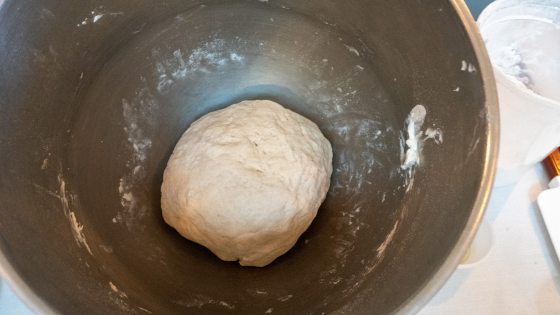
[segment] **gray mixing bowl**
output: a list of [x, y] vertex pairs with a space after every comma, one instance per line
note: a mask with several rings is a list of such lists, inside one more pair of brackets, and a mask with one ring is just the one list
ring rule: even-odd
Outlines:
[[[485, 209], [494, 174], [498, 133], [497, 102], [492, 72], [474, 23], [462, 1], [358, 0], [215, 0], [85, 0], [5, 0], [0, 10], [0, 262], [5, 277], [34, 310], [42, 313], [87, 314], [377, 314], [417, 312], [453, 272], [474, 235]], [[206, 113], [245, 99], [272, 99], [316, 122], [334, 147], [334, 170], [330, 191], [313, 224], [292, 250], [265, 268], [246, 268], [220, 261], [206, 249], [183, 238], [163, 222], [159, 204], [162, 173], [174, 145], [189, 124]], [[406, 119], [418, 103], [426, 109], [425, 121]], [[421, 153], [419, 164], [405, 162], [407, 154]]]

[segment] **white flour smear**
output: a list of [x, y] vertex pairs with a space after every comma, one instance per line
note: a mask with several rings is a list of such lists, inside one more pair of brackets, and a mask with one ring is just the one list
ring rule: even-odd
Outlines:
[[89, 24], [93, 24], [97, 23], [101, 20], [108, 17], [114, 17], [124, 15], [124, 12], [118, 11], [117, 12], [105, 11], [103, 6], [101, 6], [96, 9], [92, 10], [89, 15], [82, 19], [76, 26], [79, 27], [85, 26]]
[[[334, 198], [343, 198], [346, 202], [338, 214], [335, 227], [338, 231], [332, 240], [332, 253], [336, 258], [336, 262], [329, 266], [320, 276], [319, 282], [324, 285], [333, 286], [341, 286], [343, 282], [345, 287], [354, 280], [357, 285], [348, 287], [348, 294], [359, 288], [360, 279], [344, 279], [339, 276], [340, 272], [351, 263], [355, 248], [355, 241], [360, 231], [368, 228], [369, 224], [363, 220], [363, 211], [367, 211], [370, 205], [364, 203], [360, 196], [372, 186], [371, 177], [376, 168], [384, 167], [383, 162], [388, 148], [386, 138], [395, 133], [393, 129], [377, 117], [355, 106], [361, 100], [360, 89], [356, 85], [359, 76], [363, 75], [366, 68], [358, 63], [348, 68], [346, 72], [332, 81], [317, 81], [309, 85], [306, 99], [311, 103], [316, 104], [318, 114], [330, 122], [325, 128], [333, 147], [336, 161], [334, 166], [331, 187], [329, 195]], [[318, 76], [332, 67], [327, 58], [322, 58], [314, 69]], [[364, 262], [364, 270], [374, 270], [368, 265], [377, 265], [381, 259], [370, 262]], [[353, 47], [345, 47], [352, 53], [359, 56], [359, 52]]]
[[460, 70], [464, 72], [472, 73], [477, 71], [476, 67], [471, 63], [468, 62], [462, 59], [461, 66]]
[[62, 172], [60, 172], [57, 177], [58, 189], [57, 193], [37, 184], [34, 184], [35, 188], [44, 193], [59, 200], [64, 214], [69, 221], [71, 231], [78, 247], [85, 249], [91, 255], [93, 255], [84, 233], [84, 226], [79, 221], [73, 209], [73, 204], [77, 202], [77, 196], [70, 193], [67, 188]]
[[415, 169], [422, 164], [422, 149], [424, 142], [431, 139], [438, 145], [443, 143], [443, 132], [440, 128], [432, 127], [422, 130], [427, 114], [426, 108], [422, 105], [419, 104], [414, 107], [406, 118], [405, 125], [405, 136], [401, 140], [401, 159], [402, 161], [401, 168], [405, 175], [405, 181], [406, 191], [409, 191], [413, 187]]
[[118, 212], [113, 219], [113, 223], [124, 223], [129, 229], [133, 228], [135, 222], [144, 217], [147, 212], [146, 202], [144, 196], [139, 192], [146, 175], [145, 168], [145, 162], [152, 146], [152, 141], [145, 130], [151, 130], [154, 126], [156, 122], [156, 115], [159, 104], [147, 86], [145, 80], [143, 80], [144, 86], [137, 89], [133, 100], [121, 99], [123, 117], [125, 125], [123, 129], [127, 137], [128, 146], [132, 154], [126, 165], [127, 169], [127, 173], [120, 178], [117, 189], [121, 199], [121, 203], [123, 210]]
[[160, 56], [157, 51], [152, 52], [156, 60], [155, 67], [156, 74], [158, 78], [157, 91], [163, 94], [167, 93], [175, 84], [178, 81], [183, 80], [195, 73], [201, 73], [210, 72], [215, 70], [222, 66], [234, 63], [243, 63], [244, 57], [238, 53], [233, 45], [228, 43], [222, 39], [214, 39], [204, 43], [200, 47], [196, 48], [189, 52], [179, 48], [175, 50], [171, 56]]
[[65, 181], [62, 174], [60, 173], [57, 178], [59, 185], [58, 198], [59, 198], [65, 215], [69, 220], [73, 235], [76, 242], [78, 246], [84, 248], [92, 255], [93, 255], [83, 232], [83, 225], [79, 223], [74, 212], [71, 208], [71, 203], [75, 198], [75, 196], [70, 194], [67, 190]]
[[173, 302], [176, 304], [190, 308], [202, 308], [209, 305], [213, 306], [217, 306], [226, 310], [232, 310], [236, 309], [235, 304], [221, 300], [217, 300], [210, 297], [201, 295], [198, 295], [192, 299], [188, 301], [184, 301], [182, 300]]
[[124, 298], [128, 298], [127, 297], [126, 293], [120, 290], [114, 283], [110, 282], [109, 281], [109, 285], [111, 289], [114, 293], [117, 293], [120, 297]]
[[389, 244], [393, 239], [395, 235], [399, 225], [400, 220], [396, 220], [391, 230], [388, 234], [384, 241], [382, 243], [376, 250], [377, 256], [378, 258], [382, 258], [386, 249]]

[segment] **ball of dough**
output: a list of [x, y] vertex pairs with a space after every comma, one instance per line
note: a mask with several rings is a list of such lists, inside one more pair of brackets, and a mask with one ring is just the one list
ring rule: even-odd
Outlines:
[[208, 114], [194, 122], [182, 136], [176, 146], [164, 172], [161, 204], [164, 221], [186, 238], [205, 246], [221, 259], [227, 261], [236, 261], [245, 266], [265, 266], [290, 249], [305, 230], [309, 227], [328, 191], [332, 169], [332, 149], [329, 142], [314, 123], [272, 101], [258, 100], [242, 102]]

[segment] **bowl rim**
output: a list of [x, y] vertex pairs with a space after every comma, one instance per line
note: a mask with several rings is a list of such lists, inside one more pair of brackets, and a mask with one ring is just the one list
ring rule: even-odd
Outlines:
[[497, 88], [492, 66], [478, 27], [465, 2], [461, 0], [449, 0], [450, 4], [454, 7], [456, 14], [464, 26], [478, 62], [486, 99], [485, 106], [487, 117], [487, 141], [485, 149], [483, 170], [480, 184], [471, 214], [457, 242], [445, 260], [434, 273], [430, 279], [425, 282], [409, 300], [402, 305], [395, 313], [400, 314], [413, 314], [419, 312], [436, 294], [457, 269], [463, 256], [467, 251], [475, 237], [484, 216], [490, 197], [497, 169], [499, 145], [500, 121]]

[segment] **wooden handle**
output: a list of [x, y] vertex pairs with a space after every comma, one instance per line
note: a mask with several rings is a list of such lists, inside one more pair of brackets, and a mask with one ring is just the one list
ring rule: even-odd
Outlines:
[[551, 178], [555, 178], [556, 176], [560, 176], [560, 148], [558, 148], [549, 155], [543, 162], [550, 177]]

